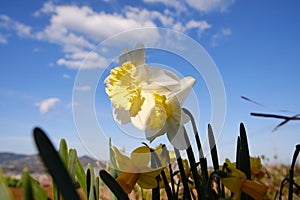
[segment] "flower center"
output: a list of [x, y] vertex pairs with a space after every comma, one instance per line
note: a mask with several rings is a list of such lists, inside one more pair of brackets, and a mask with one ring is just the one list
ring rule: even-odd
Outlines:
[[172, 114], [172, 109], [169, 103], [166, 102], [166, 96], [164, 95], [160, 95], [154, 92], [153, 95], [153, 97], [155, 101], [155, 105], [151, 112], [149, 125], [151, 129], [152, 130], [161, 129], [166, 121]]
[[172, 113], [172, 109], [169, 103], [166, 102], [166, 96], [164, 95], [160, 95], [154, 92], [153, 95], [155, 102], [156, 105], [159, 105], [164, 109], [167, 116], [168, 119], [170, 117]]

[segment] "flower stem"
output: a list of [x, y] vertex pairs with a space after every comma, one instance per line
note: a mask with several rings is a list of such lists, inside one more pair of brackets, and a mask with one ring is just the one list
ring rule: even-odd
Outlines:
[[196, 142], [197, 147], [199, 156], [200, 165], [201, 169], [202, 181], [202, 198], [206, 199], [205, 198], [207, 193], [208, 181], [207, 161], [204, 155], [198, 131], [195, 120], [192, 114], [188, 109], [184, 108], [181, 109], [188, 115], [191, 120], [192, 125]]
[[[190, 164], [191, 169], [194, 179], [196, 189], [197, 193], [198, 199], [202, 199], [201, 194], [201, 190], [200, 186], [201, 186], [199, 175], [197, 169], [197, 168], [193, 151], [191, 145], [186, 149], [188, 150], [186, 150]], [[185, 127], [183, 127], [184, 133], [184, 135], [187, 141], [189, 140], [188, 135], [187, 135]]]
[[[168, 200], [173, 200], [173, 197], [171, 189], [167, 180], [166, 175], [164, 171], [164, 169], [161, 173], [162, 178], [164, 183], [166, 193], [167, 193]], [[151, 155], [153, 159], [153, 161], [155, 161], [156, 166], [154, 167], [162, 167], [162, 165], [156, 153], [153, 149], [149, 149], [151, 150]]]
[[180, 171], [181, 177], [183, 183], [184, 191], [184, 199], [186, 199], [191, 200], [190, 191], [188, 185], [187, 177], [186, 177], [183, 164], [182, 161], [180, 153], [178, 149], [174, 148], [175, 153], [176, 155], [178, 166]]

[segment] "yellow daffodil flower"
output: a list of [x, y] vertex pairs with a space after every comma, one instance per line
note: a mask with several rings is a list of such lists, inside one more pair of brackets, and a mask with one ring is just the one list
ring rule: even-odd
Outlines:
[[105, 81], [106, 91], [114, 106], [114, 117], [117, 122], [121, 124], [132, 122], [137, 128], [146, 132], [146, 137], [151, 141], [162, 134], [166, 133], [170, 141], [172, 141], [179, 131], [183, 131], [182, 124], [186, 123], [189, 119], [181, 109], [182, 104], [188, 95], [195, 81], [195, 79], [191, 77], [186, 77], [180, 80], [177, 75], [170, 71], [154, 66], [148, 67], [145, 63], [145, 52], [143, 46], [137, 46], [136, 50], [132, 51], [125, 49], [119, 59], [120, 66], [118, 66], [111, 70], [110, 74]]
[[247, 178], [245, 174], [241, 171], [235, 168], [235, 164], [234, 166], [227, 158], [226, 160], [227, 166], [227, 170], [226, 170], [230, 175], [229, 177], [223, 178], [221, 180], [224, 185], [230, 190], [234, 193], [233, 200], [239, 200], [242, 192], [252, 197], [253, 199], [258, 200], [263, 200], [267, 191], [268, 187], [260, 183], [251, 180], [247, 180]]
[[151, 189], [157, 187], [157, 182], [156, 177], [160, 174], [164, 167], [153, 169], [148, 167], [150, 160], [150, 149], [144, 146], [143, 147], [139, 147], [134, 150], [131, 154], [130, 158], [124, 155], [115, 147], [114, 147], [116, 162], [117, 160], [117, 166], [121, 173], [116, 179], [118, 183], [126, 193], [130, 193], [136, 183], [142, 188]]
[[161, 144], [157, 146], [154, 150], [155, 153], [157, 154], [160, 161], [162, 165], [162, 166], [166, 166], [171, 163], [175, 161], [176, 161], [175, 154], [175, 152], [173, 151], [169, 151], [165, 145]]
[[250, 157], [250, 163], [251, 171], [251, 175], [254, 179], [255, 178], [259, 179], [264, 177], [265, 176], [265, 172], [262, 171], [262, 166], [260, 157], [254, 158], [256, 157]]
[[[262, 171], [262, 166], [260, 157], [250, 157], [250, 164], [251, 176], [252, 178], [256, 178], [259, 179], [264, 177], [265, 176], [265, 172]], [[236, 164], [235, 162], [231, 163], [228, 159], [226, 159], [226, 163], [229, 167], [230, 168], [236, 168]], [[220, 169], [224, 168], [221, 165]]]

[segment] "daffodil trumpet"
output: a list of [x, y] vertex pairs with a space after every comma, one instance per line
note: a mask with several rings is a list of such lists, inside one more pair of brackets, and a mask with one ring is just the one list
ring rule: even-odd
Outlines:
[[115, 147], [113, 148], [115, 153], [115, 159], [117, 163], [118, 170], [122, 172], [116, 179], [116, 181], [126, 193], [130, 193], [134, 187], [136, 183], [142, 188], [148, 189], [152, 189], [157, 187], [157, 182], [156, 177], [159, 176], [164, 167], [159, 167], [155, 169], [148, 167], [150, 160], [150, 150], [147, 146], [139, 147], [132, 151], [130, 158], [124, 155]]
[[230, 190], [234, 193], [233, 200], [239, 200], [242, 193], [242, 192], [246, 194], [256, 200], [263, 200], [267, 191], [268, 187], [263, 184], [250, 180], [248, 180], [246, 174], [239, 170], [235, 168], [235, 164], [234, 166], [228, 159], [226, 159], [226, 163], [224, 167], [226, 172], [228, 172], [229, 176], [227, 177], [221, 178], [221, 182]]

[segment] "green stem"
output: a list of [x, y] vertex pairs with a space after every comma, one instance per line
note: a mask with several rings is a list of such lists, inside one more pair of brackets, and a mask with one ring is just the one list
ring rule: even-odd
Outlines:
[[201, 169], [202, 181], [202, 198], [206, 199], [205, 198], [207, 193], [208, 181], [208, 177], [207, 162], [206, 157], [205, 159], [204, 155], [198, 131], [196, 123], [194, 118], [192, 114], [188, 109], [184, 108], [183, 107], [183, 111], [188, 115], [191, 120], [192, 125], [196, 142], [197, 147], [199, 156], [200, 165]]
[[[173, 197], [172, 192], [165, 174], [164, 169], [161, 173], [162, 178], [164, 183], [166, 193], [167, 193], [168, 200], [173, 200]], [[155, 161], [156, 165], [156, 167], [162, 167], [162, 165], [156, 153], [153, 149], [149, 149], [151, 150], [151, 156], [153, 157], [153, 161]], [[164, 146], [163, 148], [165, 148]]]
[[[201, 186], [199, 175], [197, 169], [197, 168], [193, 151], [191, 145], [186, 150], [190, 164], [191, 169], [194, 179], [196, 189], [197, 193], [198, 199], [202, 199], [201, 194], [201, 190], [200, 186]], [[183, 127], [184, 133], [184, 135], [186, 139], [186, 141], [189, 141], [189, 139], [187, 135], [185, 127]]]
[[181, 177], [183, 183], [184, 191], [184, 199], [186, 199], [191, 200], [190, 191], [188, 185], [187, 177], [186, 177], [183, 164], [182, 161], [180, 153], [178, 149], [174, 148], [175, 153], [177, 160], [178, 166], [180, 171]]

